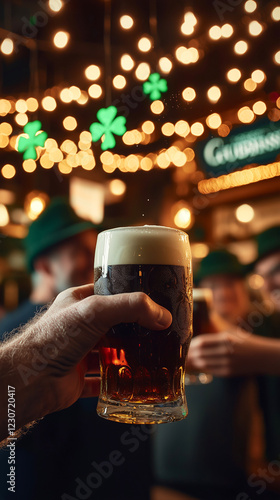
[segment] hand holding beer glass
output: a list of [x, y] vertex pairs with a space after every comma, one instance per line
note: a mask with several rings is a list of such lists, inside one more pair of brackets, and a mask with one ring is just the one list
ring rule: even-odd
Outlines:
[[186, 357], [192, 334], [192, 274], [190, 249], [188, 237], [184, 232], [175, 229], [159, 226], [139, 226], [118, 228], [102, 232], [98, 236], [95, 254], [94, 272], [95, 294], [108, 295], [129, 292], [142, 291], [156, 302], [170, 311], [173, 319], [169, 329], [158, 331], [151, 331], [135, 323], [124, 323], [116, 325], [106, 334], [100, 345], [101, 389], [97, 409], [98, 414], [107, 419], [128, 423], [159, 423], [180, 420], [186, 417], [188, 412], [184, 388], [185, 366]]

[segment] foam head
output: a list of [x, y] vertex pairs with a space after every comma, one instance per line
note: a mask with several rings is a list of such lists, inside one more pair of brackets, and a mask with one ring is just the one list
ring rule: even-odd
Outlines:
[[94, 267], [106, 267], [109, 265], [114, 265], [153, 264], [186, 266], [190, 267], [191, 263], [191, 256], [188, 235], [182, 231], [164, 226], [136, 226], [116, 228], [99, 233], [95, 253]]

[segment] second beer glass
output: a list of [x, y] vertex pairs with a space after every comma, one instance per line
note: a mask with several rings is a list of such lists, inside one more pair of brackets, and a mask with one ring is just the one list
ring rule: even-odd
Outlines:
[[187, 234], [179, 230], [158, 226], [138, 226], [112, 229], [99, 234], [96, 247], [94, 268], [95, 294], [104, 295], [141, 291], [149, 295], [154, 301], [168, 309], [172, 313], [173, 321], [169, 328], [162, 331], [152, 331], [140, 326], [136, 323], [115, 325], [103, 339], [100, 345], [101, 389], [97, 410], [99, 415], [110, 420], [129, 423], [154, 423], [169, 422], [185, 418], [188, 412], [184, 389], [185, 361], [192, 333], [192, 277], [190, 247]]

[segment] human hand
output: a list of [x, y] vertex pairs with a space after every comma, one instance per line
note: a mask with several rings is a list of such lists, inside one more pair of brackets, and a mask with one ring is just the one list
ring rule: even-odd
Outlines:
[[215, 376], [237, 376], [258, 373], [259, 369], [258, 363], [260, 359], [259, 355], [260, 353], [259, 338], [240, 329], [236, 328], [234, 332], [224, 332], [200, 335], [192, 339], [188, 353], [187, 368], [191, 370], [202, 372], [209, 373]]

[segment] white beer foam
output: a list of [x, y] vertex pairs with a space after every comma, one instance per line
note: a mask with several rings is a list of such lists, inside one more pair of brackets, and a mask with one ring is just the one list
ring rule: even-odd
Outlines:
[[94, 267], [100, 267], [105, 268], [109, 265], [148, 264], [173, 265], [186, 266], [190, 267], [191, 263], [191, 255], [188, 235], [182, 231], [168, 227], [152, 225], [147, 225], [143, 226], [131, 226], [112, 229], [101, 232], [98, 236], [95, 254]]

